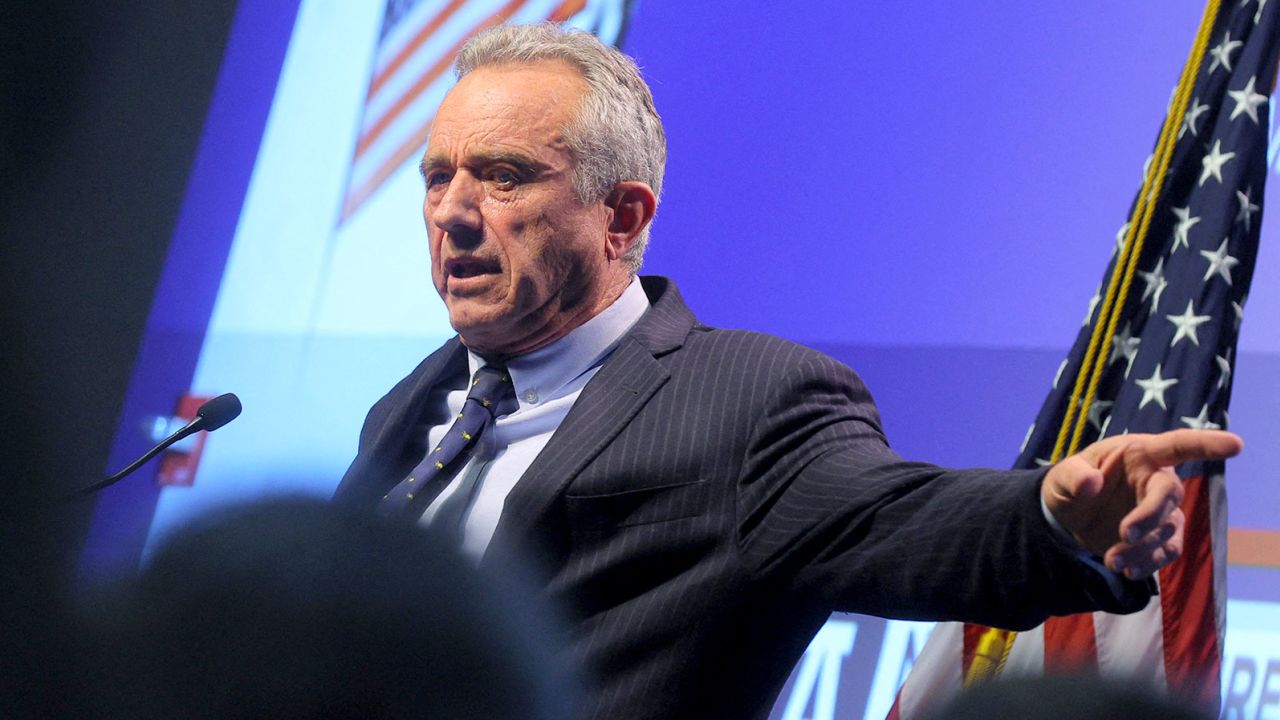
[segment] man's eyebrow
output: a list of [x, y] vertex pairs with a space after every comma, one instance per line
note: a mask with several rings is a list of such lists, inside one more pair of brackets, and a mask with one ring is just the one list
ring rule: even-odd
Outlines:
[[438, 154], [432, 155], [424, 155], [419, 164], [419, 170], [420, 174], [424, 179], [429, 168], [442, 166], [447, 164], [447, 160], [442, 156]]
[[[502, 163], [509, 164], [535, 172], [542, 172], [551, 168], [548, 164], [529, 155], [513, 151], [496, 150], [478, 152], [471, 155], [465, 160], [464, 165], [479, 166]], [[430, 168], [451, 166], [451, 162], [442, 154], [425, 155], [419, 165], [420, 174], [425, 178], [427, 172]]]
[[511, 151], [497, 151], [493, 152], [480, 153], [478, 157], [485, 164], [505, 163], [532, 170], [542, 170], [548, 168], [547, 164], [531, 156], [522, 153]]

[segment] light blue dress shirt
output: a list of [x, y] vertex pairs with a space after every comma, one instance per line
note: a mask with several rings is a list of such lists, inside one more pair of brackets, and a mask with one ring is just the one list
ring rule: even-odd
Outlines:
[[[420, 521], [429, 524], [441, 505], [461, 488], [471, 487], [472, 495], [463, 525], [463, 552], [477, 560], [482, 557], [494, 533], [507, 496], [571, 410], [581, 392], [623, 338], [649, 309], [649, 303], [638, 279], [634, 279], [620, 297], [606, 309], [552, 344], [508, 361], [507, 366], [519, 403], [519, 410], [499, 418], [480, 437], [475, 451], [451, 482], [426, 510]], [[427, 447], [436, 447], [461, 409], [468, 393], [465, 388], [433, 392], [428, 402], [433, 413], [450, 420], [429, 427]], [[486, 364], [483, 359], [468, 350], [469, 374]], [[447, 405], [447, 412], [442, 412], [441, 404]]]

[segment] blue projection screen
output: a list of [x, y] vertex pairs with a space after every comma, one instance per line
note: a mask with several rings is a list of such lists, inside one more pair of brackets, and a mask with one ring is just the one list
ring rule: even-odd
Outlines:
[[[667, 180], [644, 272], [672, 276], [704, 323], [774, 333], [830, 353], [858, 370], [877, 398], [891, 443], [905, 457], [958, 466], [1009, 466], [1110, 257], [1203, 9], [1199, 1], [1082, 0], [1074, 3], [698, 3], [646, 0], [587, 4], [576, 20], [610, 34], [642, 65], [664, 119], [670, 145]], [[416, 157], [384, 139], [398, 132], [412, 143], [421, 108], [390, 108], [378, 70], [383, 5], [304, 0], [298, 5], [247, 186], [224, 189], [244, 201], [228, 219], [226, 266], [204, 268], [219, 284], [211, 315], [187, 320], [204, 328], [188, 394], [200, 397], [235, 391], [245, 404], [244, 417], [206, 440], [191, 473], [162, 491], [149, 525], [148, 546], [216, 506], [274, 494], [329, 495], [355, 452], [357, 433], [369, 406], [453, 332], [430, 281]], [[1280, 491], [1275, 483], [1280, 382], [1279, 211], [1266, 210], [1261, 250], [1240, 344], [1231, 421], [1250, 446], [1228, 469], [1230, 526], [1264, 548], [1229, 568], [1229, 625], [1223, 685], [1250, 714], [1265, 711], [1268, 664], [1280, 664], [1280, 554]], [[777, 704], [776, 718], [883, 718], [931, 625], [838, 615], [820, 632]], [[457, 12], [430, 41], [445, 60], [463, 34], [494, 12], [477, 1]], [[448, 88], [448, 70], [422, 88], [417, 103], [430, 110]], [[512, 20], [538, 20], [556, 11], [560, 2], [526, 2]], [[227, 63], [253, 61], [231, 55], [267, 51], [232, 37]], [[273, 12], [266, 0], [242, 0], [241, 16]], [[238, 21], [233, 32], [250, 37], [256, 26]], [[233, 103], [237, 90], [224, 84], [218, 93]]]

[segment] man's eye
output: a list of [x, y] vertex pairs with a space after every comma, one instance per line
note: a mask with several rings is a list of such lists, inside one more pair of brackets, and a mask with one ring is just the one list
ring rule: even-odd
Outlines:
[[451, 178], [451, 174], [441, 171], [434, 171], [427, 174], [425, 181], [427, 189], [429, 189], [446, 184], [448, 183]]
[[501, 189], [507, 190], [512, 189], [520, 183], [520, 178], [514, 171], [508, 170], [494, 170], [489, 173], [489, 181]]

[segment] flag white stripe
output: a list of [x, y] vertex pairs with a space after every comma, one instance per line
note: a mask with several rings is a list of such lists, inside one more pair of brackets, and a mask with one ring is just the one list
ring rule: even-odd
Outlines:
[[[379, 89], [368, 101], [362, 126], [362, 134], [371, 127], [412, 88], [414, 84], [465, 37], [472, 33], [482, 23], [507, 4], [506, 0], [473, 0], [464, 4], [423, 43], [412, 54]], [[535, 0], [521, 4], [511, 16], [509, 21], [518, 24], [532, 23], [546, 20], [559, 6], [562, 0]], [[376, 75], [389, 63], [394, 54], [383, 58], [380, 51]], [[414, 34], [432, 18], [428, 18], [411, 29]]]
[[1227, 565], [1228, 509], [1224, 473], [1215, 473], [1206, 476], [1209, 507], [1212, 545], [1213, 585], [1217, 639], [1221, 655], [1226, 634], [1227, 592]]
[[354, 192], [366, 183], [410, 141], [415, 133], [431, 120], [437, 107], [454, 83], [452, 75], [446, 75], [435, 81], [398, 114], [373, 143], [358, 155], [352, 169], [350, 190]]
[[391, 30], [383, 40], [377, 51], [374, 66], [374, 77], [381, 73], [398, 54], [409, 44], [419, 31], [446, 7], [450, 0], [424, 0], [411, 9]]
[[[434, 33], [390, 76], [373, 96], [368, 99], [361, 129], [362, 138], [413, 89], [414, 84], [460, 42], [496, 11], [501, 4], [486, 2], [482, 3], [469, 3], [458, 10]], [[452, 73], [445, 73], [440, 76], [452, 79]]]
[[937, 624], [904, 683], [900, 693], [899, 710], [901, 719], [918, 718], [936, 704], [952, 697], [961, 689], [963, 682], [963, 623], [946, 622]]
[[1002, 677], [1027, 676], [1038, 676], [1044, 673], [1044, 626], [1040, 625], [1028, 631], [1021, 633], [1016, 636]]
[[1158, 688], [1167, 688], [1164, 658], [1163, 629], [1163, 613], [1159, 597], [1154, 597], [1142, 611], [1128, 615], [1112, 615], [1104, 613], [1093, 613], [1093, 619], [1097, 648], [1099, 673], [1104, 676], [1134, 679]]

